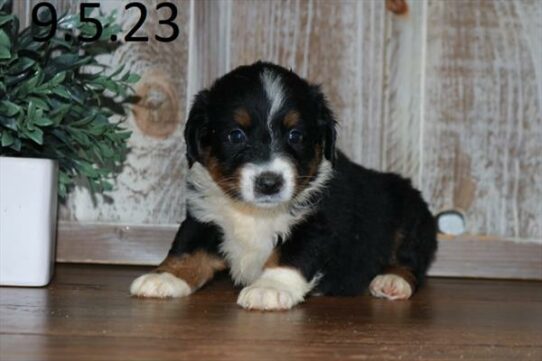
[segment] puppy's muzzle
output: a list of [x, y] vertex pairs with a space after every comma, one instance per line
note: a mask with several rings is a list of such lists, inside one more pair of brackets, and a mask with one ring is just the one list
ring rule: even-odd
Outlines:
[[260, 174], [255, 178], [255, 182], [254, 186], [255, 192], [259, 195], [269, 196], [274, 195], [281, 192], [285, 182], [282, 175], [274, 172], [267, 171]]

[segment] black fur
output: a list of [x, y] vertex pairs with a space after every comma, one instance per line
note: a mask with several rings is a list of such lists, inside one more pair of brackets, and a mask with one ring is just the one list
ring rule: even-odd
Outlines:
[[[282, 262], [300, 268], [307, 279], [311, 279], [317, 272], [323, 275], [318, 284], [317, 291], [327, 294], [340, 295], [354, 295], [363, 291], [374, 277], [393, 265], [407, 266], [416, 278], [418, 287], [423, 282], [425, 274], [436, 249], [436, 233], [435, 222], [419, 192], [413, 189], [409, 181], [395, 174], [372, 171], [355, 164], [339, 152], [335, 166], [335, 175], [331, 181], [314, 215], [296, 227], [290, 240], [281, 245]], [[395, 251], [395, 237], [401, 233], [401, 241]]]
[[186, 155], [190, 166], [196, 161], [201, 161], [200, 155], [201, 151], [201, 143], [200, 139], [203, 135], [202, 132], [207, 125], [208, 121], [207, 113], [208, 95], [208, 91], [204, 90], [199, 93], [196, 97], [193, 105], [189, 114], [189, 122], [187, 122], [184, 133], [187, 151]]

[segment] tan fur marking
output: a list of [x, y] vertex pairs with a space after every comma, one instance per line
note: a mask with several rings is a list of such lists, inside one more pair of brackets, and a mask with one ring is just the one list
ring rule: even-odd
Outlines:
[[263, 268], [265, 269], [268, 268], [272, 268], [279, 267], [280, 252], [279, 251], [277, 248], [275, 248], [267, 260], [264, 264]]
[[310, 182], [312, 180], [316, 177], [322, 160], [322, 148], [320, 144], [316, 144], [314, 149], [315, 153], [314, 157], [310, 162], [308, 171], [307, 175], [301, 178], [296, 183], [295, 195], [296, 195], [303, 191]]
[[249, 114], [246, 109], [242, 108], [238, 108], [234, 113], [233, 117], [235, 122], [239, 125], [244, 128], [247, 128], [251, 126], [252, 120]]
[[263, 269], [276, 268], [291, 269], [289, 270], [295, 271], [301, 274], [301, 273], [297, 268], [289, 266], [283, 265], [280, 262], [280, 250], [276, 248], [274, 248], [271, 254], [263, 266]]
[[283, 119], [283, 123], [286, 128], [292, 128], [296, 126], [299, 120], [300, 116], [299, 112], [295, 111], [296, 110], [292, 110], [287, 113]]
[[172, 256], [168, 256], [156, 270], [156, 272], [167, 272], [185, 281], [193, 290], [200, 287], [210, 280], [217, 271], [225, 270], [226, 266], [225, 261], [219, 257], [208, 253], [204, 251], [197, 251], [190, 254], [186, 254], [179, 257]]
[[402, 243], [404, 239], [404, 234], [401, 230], [397, 230], [395, 234], [393, 240], [392, 246], [392, 250], [389, 263], [392, 264], [396, 264], [397, 262], [397, 254]]
[[309, 170], [308, 175], [312, 177], [316, 176], [317, 173], [321, 162], [322, 160], [322, 148], [320, 144], [316, 144], [314, 149], [314, 153], [315, 155], [309, 166]]
[[208, 155], [205, 159], [206, 167], [214, 181], [226, 194], [231, 195], [238, 193], [240, 178], [240, 170], [236, 170], [233, 176], [229, 177], [225, 177], [221, 170], [219, 161], [215, 158]]
[[411, 270], [407, 267], [405, 266], [401, 266], [395, 265], [397, 266], [391, 266], [385, 270], [382, 274], [393, 274], [398, 276], [404, 279], [410, 285], [412, 290], [416, 290], [416, 284], [417, 282], [415, 277]]
[[206, 156], [205, 161], [206, 167], [214, 181], [218, 184], [220, 184], [223, 177], [222, 170], [221, 172], [219, 161], [215, 158], [210, 156]]

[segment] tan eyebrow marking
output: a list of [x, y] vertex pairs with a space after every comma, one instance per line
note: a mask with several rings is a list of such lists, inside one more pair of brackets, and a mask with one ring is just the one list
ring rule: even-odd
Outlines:
[[245, 128], [250, 126], [252, 122], [252, 120], [249, 114], [246, 109], [242, 108], [237, 108], [239, 109], [235, 110], [234, 115], [233, 117], [235, 122], [242, 127], [246, 127]]
[[291, 128], [295, 126], [298, 122], [300, 118], [300, 116], [299, 112], [295, 110], [292, 110], [288, 112], [283, 119], [283, 123], [287, 128]]

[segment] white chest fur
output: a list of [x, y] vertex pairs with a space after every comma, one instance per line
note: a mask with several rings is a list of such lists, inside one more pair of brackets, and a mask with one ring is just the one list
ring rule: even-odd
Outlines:
[[192, 215], [201, 222], [212, 222], [218, 225], [223, 233], [223, 240], [221, 246], [221, 250], [229, 264], [232, 277], [236, 284], [246, 285], [252, 282], [262, 274], [263, 265], [269, 257], [280, 236], [286, 237], [292, 225], [300, 218], [289, 213], [287, 207], [281, 207], [272, 210], [264, 209], [259, 210], [252, 207], [246, 207], [229, 199], [213, 181], [204, 167], [197, 163], [192, 166], [189, 176], [189, 181], [193, 188], [189, 187], [187, 196], [188, 208]]
[[263, 265], [269, 257], [278, 240], [279, 236], [287, 234], [294, 220], [293, 218], [286, 213], [279, 213], [266, 216], [259, 214], [252, 215], [238, 210], [230, 208], [221, 218], [214, 220], [222, 227], [224, 234], [224, 239], [221, 245], [221, 249], [229, 263], [232, 277], [236, 283], [245, 285], [251, 283], [260, 276], [263, 270]]
[[188, 177], [189, 186], [187, 195], [188, 209], [195, 218], [202, 222], [211, 222], [219, 226], [223, 233], [223, 240], [221, 246], [221, 250], [229, 264], [231, 276], [236, 284], [245, 285], [249, 284], [256, 280], [262, 273], [264, 264], [269, 257], [279, 238], [286, 239], [293, 225], [300, 221], [311, 211], [310, 207], [303, 208], [303, 204], [311, 193], [319, 191], [331, 175], [331, 165], [326, 161], [321, 165], [319, 174], [316, 181], [299, 195], [295, 201], [298, 207], [294, 215], [289, 210], [291, 205], [269, 209], [258, 209], [246, 206], [232, 200], [224, 194], [201, 164], [196, 163], [191, 167]]

